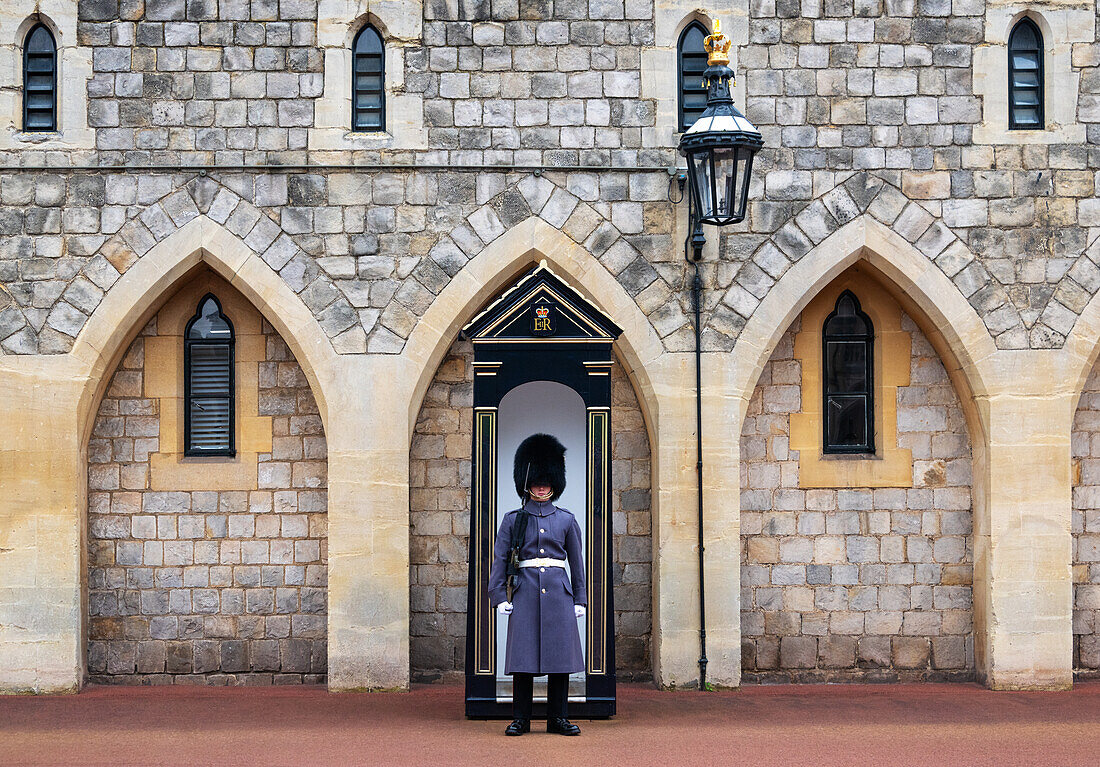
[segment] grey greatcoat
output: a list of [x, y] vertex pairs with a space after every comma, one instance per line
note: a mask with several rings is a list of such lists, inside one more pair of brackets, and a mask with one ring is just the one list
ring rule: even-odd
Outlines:
[[[579, 525], [571, 513], [548, 502], [540, 503], [528, 500], [525, 505], [529, 513], [520, 559], [550, 558], [568, 561], [572, 579], [561, 567], [522, 568], [513, 597], [513, 610], [508, 623], [505, 674], [528, 673], [539, 675], [551, 673], [568, 673], [584, 671], [584, 664], [574, 605], [587, 605], [586, 582]], [[489, 583], [490, 604], [494, 607], [507, 600], [505, 572], [510, 546], [512, 529], [518, 509], [505, 515], [497, 535]]]

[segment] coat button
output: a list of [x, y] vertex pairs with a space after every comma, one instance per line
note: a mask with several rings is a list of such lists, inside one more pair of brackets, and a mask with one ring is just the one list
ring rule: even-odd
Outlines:
[[546, 589], [544, 588], [542, 588], [541, 591], [542, 593], [546, 593]]
[[540, 567], [540, 572], [545, 572], [545, 568], [543, 566], [541, 569]]
[[541, 527], [539, 531], [541, 533], [545, 533], [545, 529], [541, 529]]
[[544, 553], [544, 549], [540, 548], [539, 551], [540, 553]]

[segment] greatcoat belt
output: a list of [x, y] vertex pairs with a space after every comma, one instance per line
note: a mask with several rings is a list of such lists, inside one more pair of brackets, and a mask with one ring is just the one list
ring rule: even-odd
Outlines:
[[556, 567], [565, 568], [567, 563], [565, 559], [541, 558], [521, 560], [517, 565], [521, 568], [546, 567]]

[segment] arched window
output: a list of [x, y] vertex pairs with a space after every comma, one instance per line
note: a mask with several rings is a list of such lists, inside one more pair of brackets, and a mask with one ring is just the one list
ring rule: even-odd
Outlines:
[[703, 74], [707, 67], [707, 54], [704, 47], [704, 39], [708, 34], [706, 29], [700, 22], [692, 22], [682, 33], [679, 39], [677, 49], [678, 63], [678, 128], [681, 132], [687, 130], [697, 119], [706, 107], [707, 89], [703, 84]]
[[37, 24], [29, 30], [24, 42], [23, 69], [23, 127], [25, 131], [53, 131], [57, 129], [56, 112], [57, 67], [56, 44], [50, 31], [43, 24]]
[[384, 49], [382, 37], [372, 26], [367, 25], [357, 35], [353, 44], [353, 82], [352, 86], [353, 116], [353, 131], [385, 131], [385, 93], [384, 70]]
[[1008, 75], [1009, 129], [1042, 129], [1044, 125], [1044, 93], [1043, 44], [1041, 32], [1032, 20], [1026, 17], [1017, 23], [1010, 34], [1008, 42]]
[[213, 294], [208, 294], [200, 300], [196, 315], [189, 321], [185, 331], [185, 455], [193, 456], [214, 455], [231, 456], [235, 454], [234, 433], [234, 331], [231, 323], [222, 313], [220, 304]]
[[823, 445], [823, 453], [874, 453], [873, 380], [873, 328], [870, 318], [861, 311], [859, 301], [853, 293], [846, 290], [838, 298], [834, 310], [826, 319], [823, 326]]

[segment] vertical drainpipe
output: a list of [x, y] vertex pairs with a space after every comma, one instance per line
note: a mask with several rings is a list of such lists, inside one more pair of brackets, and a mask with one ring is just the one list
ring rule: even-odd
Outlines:
[[691, 231], [685, 249], [685, 257], [694, 266], [691, 290], [694, 320], [695, 349], [696, 428], [697, 511], [698, 523], [699, 623], [700, 656], [698, 661], [700, 676], [700, 690], [707, 690], [706, 614], [705, 609], [706, 590], [705, 583], [703, 480], [701, 345], [701, 315], [703, 295], [703, 285], [699, 270], [699, 263], [706, 240], [700, 223], [695, 217], [691, 198], [689, 194], [689, 224]]

